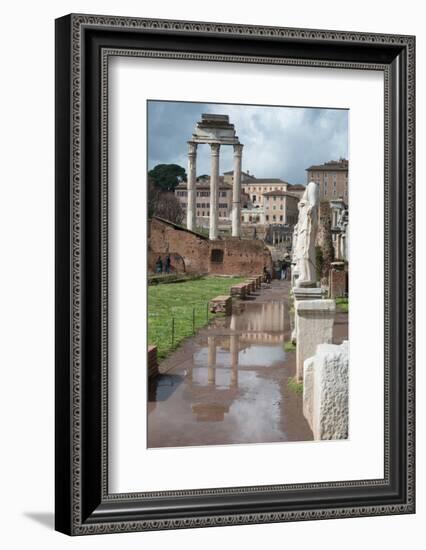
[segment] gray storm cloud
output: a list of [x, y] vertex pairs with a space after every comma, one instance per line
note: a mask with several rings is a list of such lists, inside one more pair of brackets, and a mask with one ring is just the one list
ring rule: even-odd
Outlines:
[[[174, 163], [187, 167], [187, 143], [202, 113], [209, 112], [228, 114], [244, 147], [243, 160], [243, 170], [248, 171], [258, 177], [279, 177], [291, 183], [306, 183], [306, 168], [313, 164], [318, 164], [341, 157], [348, 158], [348, 110], [324, 108], [279, 107], [154, 101], [148, 101], [148, 170], [160, 163]], [[210, 154], [208, 145], [198, 147], [197, 164], [197, 175], [210, 174]], [[220, 173], [232, 169], [232, 147], [222, 147], [220, 159]]]

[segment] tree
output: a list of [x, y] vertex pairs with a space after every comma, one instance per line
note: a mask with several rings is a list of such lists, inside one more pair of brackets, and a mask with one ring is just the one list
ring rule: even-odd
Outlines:
[[163, 191], [155, 185], [151, 178], [148, 178], [148, 216], [151, 217], [156, 216], [177, 224], [182, 224], [184, 217], [184, 212], [180, 202], [173, 192]]
[[177, 185], [182, 181], [186, 181], [186, 173], [184, 168], [176, 164], [158, 164], [148, 172], [148, 176], [152, 179], [154, 185], [163, 191], [173, 192]]

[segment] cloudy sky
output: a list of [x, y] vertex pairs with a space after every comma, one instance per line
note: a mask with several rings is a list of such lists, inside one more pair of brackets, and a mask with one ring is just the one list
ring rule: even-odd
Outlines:
[[[191, 138], [197, 121], [201, 120], [201, 113], [228, 114], [244, 147], [242, 165], [242, 169], [260, 178], [280, 178], [291, 183], [306, 183], [306, 168], [312, 164], [318, 164], [341, 157], [348, 158], [348, 110], [289, 107], [277, 107], [154, 101], [148, 101], [148, 170], [161, 163], [175, 163], [187, 168], [187, 140]], [[197, 175], [210, 174], [210, 147], [202, 144], [198, 147], [197, 162]], [[220, 160], [220, 173], [233, 169], [232, 147], [224, 145], [221, 149]]]

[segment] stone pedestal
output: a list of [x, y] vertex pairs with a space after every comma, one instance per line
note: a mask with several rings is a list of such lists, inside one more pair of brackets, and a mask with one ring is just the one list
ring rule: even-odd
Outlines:
[[[297, 287], [293, 287], [292, 292], [294, 299], [294, 308], [296, 311], [296, 303], [300, 301], [313, 300], [319, 300], [324, 298], [326, 294], [326, 291], [320, 288]], [[297, 321], [297, 315], [294, 315], [294, 328], [292, 332], [291, 339], [292, 343], [296, 345]]]
[[323, 344], [319, 345], [314, 356], [305, 360], [303, 376], [303, 412], [312, 430], [315, 440], [338, 439], [348, 439], [348, 392], [349, 386], [348, 369], [349, 363], [348, 344], [346, 340], [342, 345]]
[[321, 299], [325, 297], [326, 291], [321, 288], [315, 288], [293, 287], [292, 291], [295, 301], [316, 300]]
[[315, 354], [317, 346], [324, 343], [331, 343], [332, 341], [335, 310], [335, 304], [334, 300], [325, 299], [321, 300], [303, 300], [295, 302], [295, 320], [296, 342], [296, 377], [298, 381], [302, 381], [303, 377], [303, 369], [304, 361]]

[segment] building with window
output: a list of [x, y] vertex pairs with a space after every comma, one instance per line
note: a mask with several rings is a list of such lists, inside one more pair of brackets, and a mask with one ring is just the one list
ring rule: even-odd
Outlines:
[[[197, 178], [196, 185], [196, 217], [202, 219], [208, 219], [210, 215], [210, 178], [208, 176]], [[223, 177], [220, 177], [218, 211], [219, 219], [230, 219], [232, 208], [232, 185], [225, 182]], [[183, 209], [186, 213], [187, 205], [187, 182], [181, 182], [175, 189], [175, 195], [180, 201]]]
[[[264, 200], [263, 198], [265, 193], [273, 191], [291, 192], [294, 186], [287, 182], [279, 178], [258, 178], [248, 172], [242, 172], [241, 177], [241, 182], [242, 190], [248, 195], [251, 204], [262, 208], [264, 205]], [[233, 171], [224, 172], [224, 181], [225, 181], [232, 185], [233, 179]]]
[[263, 207], [265, 218], [265, 223], [273, 225], [293, 225], [297, 223], [298, 213], [298, 209], [297, 205], [299, 200], [298, 197], [281, 190], [274, 190], [263, 193]]
[[[241, 222], [246, 225], [294, 225], [297, 221], [298, 212], [297, 204], [306, 187], [302, 185], [293, 185], [278, 178], [258, 179], [246, 172], [242, 172], [241, 207]], [[229, 171], [219, 178], [219, 219], [223, 226], [230, 222], [232, 215], [233, 172]], [[210, 216], [210, 176], [199, 176], [196, 181], [196, 217], [200, 226], [205, 226]], [[187, 182], [182, 182], [175, 188], [175, 195], [180, 201], [185, 213], [187, 208]]]
[[337, 161], [333, 160], [320, 165], [313, 165], [306, 169], [307, 173], [307, 182], [314, 181], [319, 185], [320, 201], [343, 200], [347, 206], [349, 200], [348, 191], [348, 160], [342, 158]]

